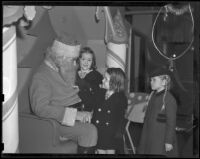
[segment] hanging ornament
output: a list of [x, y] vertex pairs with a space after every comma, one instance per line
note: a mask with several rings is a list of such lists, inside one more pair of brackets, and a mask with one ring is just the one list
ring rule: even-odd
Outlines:
[[190, 5], [191, 4], [177, 5], [169, 4], [162, 7], [161, 7], [158, 13], [155, 18], [152, 29], [152, 40], [155, 47], [159, 54], [163, 57], [169, 61], [169, 70], [173, 72], [176, 79], [180, 87], [184, 90], [185, 90], [179, 79], [177, 70], [175, 66], [175, 60], [179, 59], [180, 58], [185, 54], [186, 54], [191, 47], [194, 39], [193, 33], [194, 31], [194, 21], [192, 11]]
[[24, 14], [28, 21], [29, 20], [33, 20], [36, 14], [36, 11], [35, 6], [25, 6], [24, 9]]
[[[107, 52], [106, 50], [107, 55], [106, 62], [106, 67], [115, 67], [120, 68], [125, 71], [126, 61], [126, 51], [128, 46], [127, 44], [128, 40], [128, 36], [124, 22], [121, 14], [119, 10], [117, 10], [116, 14], [112, 17], [110, 10], [111, 9], [107, 6], [102, 8], [105, 15], [105, 42], [107, 46]], [[98, 7], [96, 8], [95, 17], [98, 22], [101, 19], [99, 18], [100, 8]]]
[[98, 5], [96, 8], [95, 14], [95, 18], [96, 22], [99, 22], [100, 18], [99, 16], [100, 14], [100, 7]]
[[171, 58], [174, 60], [179, 58], [183, 56], [190, 48], [193, 42], [194, 38], [193, 34], [194, 30], [194, 22], [192, 12], [189, 3], [187, 6], [183, 6], [183, 9], [177, 9], [171, 4], [161, 7], [161, 8], [158, 13], [153, 24], [152, 31], [152, 40], [155, 47], [160, 55], [169, 60]]

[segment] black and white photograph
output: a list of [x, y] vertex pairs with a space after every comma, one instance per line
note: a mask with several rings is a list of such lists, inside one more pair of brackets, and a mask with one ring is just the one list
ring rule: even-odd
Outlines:
[[31, 157], [42, 158], [48, 157], [65, 158], [69, 157], [108, 158], [132, 158], [136, 157], [147, 158], [161, 157], [178, 158], [199, 158], [199, 119], [200, 31], [200, 2], [196, 1], [82, 1], [2, 1], [2, 76], [2, 125], [1, 158], [27, 158]]

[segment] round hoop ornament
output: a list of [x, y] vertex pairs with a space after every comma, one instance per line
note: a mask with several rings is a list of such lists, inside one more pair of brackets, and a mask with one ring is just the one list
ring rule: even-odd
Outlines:
[[194, 31], [194, 21], [192, 11], [190, 5], [191, 4], [180, 4], [176, 5], [172, 4], [168, 4], [163, 7], [161, 7], [158, 13], [155, 18], [152, 29], [152, 40], [155, 47], [159, 54], [172, 63], [174, 62], [172, 61], [178, 59], [188, 52], [189, 48], [190, 49], [194, 39], [193, 33]]

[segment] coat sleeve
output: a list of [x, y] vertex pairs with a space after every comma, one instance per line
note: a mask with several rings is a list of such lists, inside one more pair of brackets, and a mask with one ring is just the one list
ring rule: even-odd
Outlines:
[[[61, 106], [55, 106], [51, 105], [50, 101], [52, 89], [46, 80], [41, 78], [34, 78], [31, 85], [29, 90], [31, 106], [33, 112], [37, 115], [44, 118], [51, 118], [56, 120], [59, 122], [63, 123], [63, 119], [64, 121], [68, 121], [66, 115], [68, 110]], [[72, 112], [71, 108], [69, 111]], [[74, 111], [73, 111], [73, 112], [77, 113]], [[65, 122], [64, 122], [65, 124], [67, 123]]]
[[116, 136], [117, 138], [122, 137], [123, 133], [124, 133], [126, 121], [125, 116], [125, 111], [127, 107], [128, 103], [127, 102], [127, 98], [125, 97], [121, 98], [118, 98], [120, 99], [115, 101], [117, 101], [116, 105], [118, 108], [115, 114], [115, 121], [112, 122], [115, 122], [117, 124], [116, 127]]
[[173, 144], [173, 141], [175, 137], [176, 133], [175, 129], [176, 125], [176, 118], [177, 106], [175, 98], [170, 94], [168, 94], [168, 97], [166, 101], [166, 107], [165, 105], [166, 111], [166, 128], [165, 143]]

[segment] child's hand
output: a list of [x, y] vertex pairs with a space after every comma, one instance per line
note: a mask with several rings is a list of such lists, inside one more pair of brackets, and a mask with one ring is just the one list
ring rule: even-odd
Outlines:
[[85, 113], [84, 111], [85, 115], [82, 122], [85, 123], [91, 123], [92, 113], [90, 112], [85, 111]]
[[147, 108], [147, 102], [144, 102], [143, 110], [141, 111], [146, 112]]
[[165, 143], [165, 148], [166, 152], [171, 151], [173, 149], [173, 145], [171, 144]]
[[76, 120], [80, 121], [84, 123], [88, 122], [89, 124], [91, 121], [92, 116], [91, 112], [83, 111], [80, 112], [79, 110], [77, 113]]
[[78, 86], [77, 85], [73, 85], [73, 88], [78, 91], [80, 90]]

